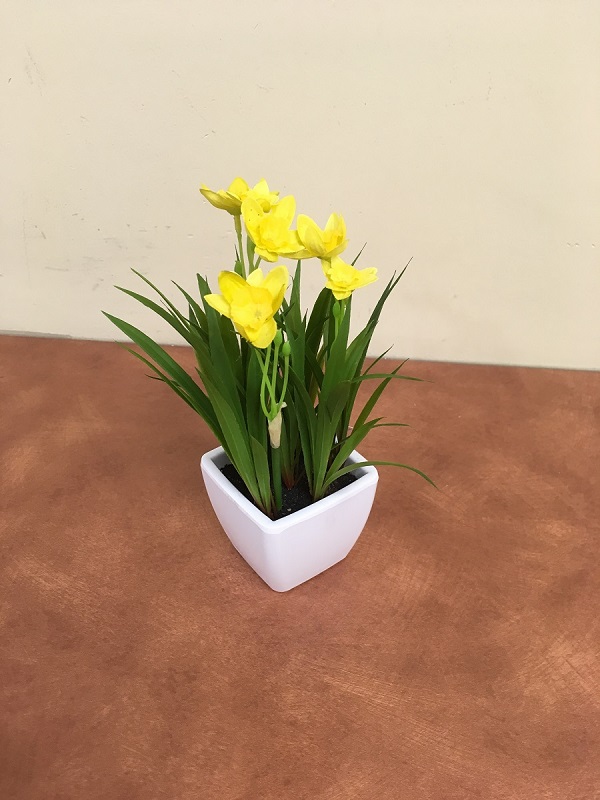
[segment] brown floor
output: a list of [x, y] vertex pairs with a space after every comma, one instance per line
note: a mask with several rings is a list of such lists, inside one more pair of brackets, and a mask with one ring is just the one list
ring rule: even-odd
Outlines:
[[368, 456], [401, 458], [424, 469], [439, 483], [439, 492], [407, 472], [383, 469], [371, 520], [350, 556], [341, 564], [288, 594], [272, 593], [240, 559], [216, 523], [200, 478], [199, 457], [216, 443], [203, 423], [165, 387], [145, 379], [143, 366], [113, 343], [0, 337], [0, 529], [1, 533], [0, 794], [1, 800], [447, 800], [515, 798], [557, 800], [600, 798], [600, 620], [599, 539], [600, 373], [413, 363], [410, 370], [434, 383], [397, 382], [379, 408], [413, 428], [377, 431], [362, 450]]

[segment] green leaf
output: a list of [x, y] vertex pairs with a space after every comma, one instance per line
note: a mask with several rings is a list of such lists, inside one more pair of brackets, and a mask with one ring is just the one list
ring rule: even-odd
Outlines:
[[433, 481], [423, 472], [411, 466], [395, 462], [383, 461], [375, 460], [373, 461], [369, 460], [355, 463], [344, 467], [337, 471], [335, 475], [330, 478], [327, 485], [329, 485], [336, 480], [344, 475], [364, 466], [393, 466], [406, 469], [419, 475], [435, 488], [438, 488]]
[[229, 352], [224, 340], [228, 335], [220, 324], [218, 312], [209, 305], [203, 297], [208, 326], [208, 348], [210, 360], [202, 365], [202, 377], [209, 376], [212, 382], [217, 386], [224, 395], [229, 405], [233, 411], [240, 426], [245, 426], [244, 414], [242, 410], [238, 379], [236, 373], [238, 367], [237, 363], [231, 363], [231, 352]]
[[190, 343], [189, 326], [182, 322], [179, 317], [164, 308], [148, 298], [124, 287], [116, 286], [115, 288], [136, 300], [146, 307], [153, 311], [167, 322], [184, 338]]
[[271, 490], [270, 472], [266, 448], [252, 436], [250, 436], [250, 442], [254, 463], [255, 473], [257, 477], [258, 486], [262, 502], [262, 510], [270, 516], [272, 514], [274, 502]]
[[351, 263], [352, 267], [356, 264], [365, 248], [367, 243], [365, 241], [365, 243], [362, 247], [357, 255]]
[[314, 450], [317, 420], [314, 406], [304, 385], [293, 369], [289, 370], [291, 394], [290, 399], [294, 406], [302, 450], [302, 454], [309, 485], [312, 491], [314, 484]]
[[179, 396], [198, 414], [203, 418], [217, 438], [221, 442], [223, 435], [209, 399], [198, 386], [199, 394], [193, 399], [177, 384], [162, 372], [147, 359], [132, 349], [125, 347], [125, 349], [145, 364], [156, 373], [158, 377], [154, 376], [147, 376], [153, 379], [163, 381]]
[[360, 443], [377, 424], [381, 418], [377, 418], [354, 429], [342, 442], [338, 444], [339, 451], [330, 466], [324, 479], [323, 489], [327, 487], [329, 477], [337, 472], [345, 463], [351, 454]]
[[[374, 359], [372, 363], [368, 366], [365, 372], [369, 372], [378, 362], [385, 358], [388, 352], [392, 349], [393, 345], [391, 345], [386, 351]], [[403, 366], [409, 359], [405, 359], [400, 366]]]
[[321, 388], [320, 403], [324, 400], [326, 401], [329, 393], [331, 389], [347, 378], [346, 361], [347, 347], [351, 314], [351, 298], [348, 298], [346, 311], [340, 323], [337, 335], [330, 346], [327, 363]]
[[257, 483], [253, 460], [250, 450], [250, 445], [247, 430], [241, 427], [232, 408], [224, 397], [210, 380], [206, 379], [206, 388], [223, 433], [223, 441], [234, 465], [255, 501], [260, 505], [261, 501], [259, 488]]
[[189, 396], [195, 400], [200, 396], [201, 389], [182, 367], [161, 347], [148, 336], [134, 326], [103, 311], [105, 316], [133, 341], [168, 374], [186, 391]]
[[341, 415], [347, 401], [350, 385], [348, 381], [343, 381], [334, 387], [326, 399], [321, 395], [320, 401], [317, 413], [317, 423], [314, 448], [314, 487], [315, 496], [320, 497], [324, 488], [323, 483], [335, 442], [336, 432]]
[[255, 351], [248, 360], [246, 371], [246, 403], [245, 407], [247, 423], [249, 434], [255, 438], [265, 449], [267, 445], [267, 421], [262, 410], [260, 400], [260, 392], [262, 376], [262, 370]]
[[431, 382], [426, 379], [398, 374], [386, 373], [363, 373], [363, 374], [353, 379], [352, 383], [359, 383], [366, 380], [376, 380], [388, 378], [406, 380], [420, 382]]
[[132, 268], [132, 272], [138, 276], [158, 294], [166, 305], [172, 312], [183, 324], [187, 324], [188, 322], [185, 317], [169, 299], [146, 277], [142, 273]]
[[307, 346], [316, 355], [319, 349], [320, 343], [322, 339], [325, 326], [328, 322], [331, 314], [331, 308], [333, 300], [333, 294], [328, 288], [322, 289], [315, 302], [306, 329], [306, 340]]
[[393, 375], [399, 371], [405, 362], [403, 362], [375, 389], [367, 401], [358, 416], [355, 423], [355, 427], [358, 427], [367, 421], [368, 417], [372, 411], [383, 392], [391, 380]]
[[174, 284], [184, 296], [187, 301], [189, 306], [193, 311], [198, 326], [202, 331], [206, 330], [207, 325], [205, 312], [203, 310], [194, 298], [178, 284], [173, 280]]

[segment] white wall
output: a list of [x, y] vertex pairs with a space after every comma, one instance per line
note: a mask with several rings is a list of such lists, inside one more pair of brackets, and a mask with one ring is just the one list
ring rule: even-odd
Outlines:
[[[395, 343], [393, 354], [429, 359], [598, 368], [600, 363], [600, 8], [597, 0], [403, 0], [206, 2], [178, 0], [4, 0], [1, 55], [2, 196], [0, 246], [0, 329], [107, 339], [117, 336], [99, 309], [125, 317], [165, 342], [176, 341], [150, 314], [112, 288], [113, 283], [137, 286], [128, 268], [134, 265], [164, 287], [172, 278], [192, 288], [196, 270], [211, 275], [231, 266], [233, 239], [227, 215], [211, 208], [197, 193], [200, 181], [218, 189], [239, 174], [253, 181], [263, 176], [283, 193], [295, 193], [300, 210], [323, 222], [332, 209], [346, 215], [353, 252], [368, 240], [362, 266], [377, 266], [383, 278], [415, 256], [379, 330], [374, 351]], [[356, 295], [363, 319], [377, 295], [378, 284]], [[311, 262], [310, 295], [322, 281], [317, 262]]]

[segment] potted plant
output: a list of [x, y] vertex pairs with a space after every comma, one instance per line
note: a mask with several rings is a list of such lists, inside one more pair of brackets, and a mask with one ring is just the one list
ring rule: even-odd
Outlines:
[[[375, 428], [401, 424], [370, 417], [377, 401], [392, 379], [419, 380], [399, 373], [403, 363], [388, 374], [375, 369], [385, 353], [365, 367], [365, 361], [383, 306], [407, 267], [388, 281], [364, 329], [350, 339], [350, 319], [354, 291], [378, 279], [376, 268], [360, 269], [340, 257], [347, 244], [345, 222], [339, 214], [332, 214], [322, 230], [309, 216], [299, 215], [294, 230], [295, 200], [292, 195], [279, 199], [263, 179], [252, 188], [238, 177], [227, 190], [213, 191], [202, 185], [200, 191], [211, 204], [233, 216], [237, 242], [234, 270], [219, 273], [219, 293], [213, 293], [205, 277], [197, 276], [199, 297], [176, 285], [186, 303], [183, 312], [143, 275], [135, 273], [156, 292], [162, 304], [132, 290], [117, 287], [167, 321], [196, 352], [196, 374], [193, 378], [162, 347], [136, 327], [109, 314], [105, 315], [143, 351], [129, 350], [203, 418], [221, 445], [203, 456], [201, 466], [207, 492], [220, 523], [236, 549], [273, 590], [286, 591], [329, 568], [347, 555], [363, 529], [374, 499], [378, 477], [376, 465], [388, 464], [412, 470], [431, 482], [420, 470], [401, 463], [364, 460], [356, 450], [369, 432]], [[325, 283], [310, 312], [303, 311], [300, 292], [303, 261], [313, 258], [321, 262]], [[354, 411], [360, 384], [373, 379], [379, 383], [355, 415]], [[282, 258], [297, 262], [292, 279]]]

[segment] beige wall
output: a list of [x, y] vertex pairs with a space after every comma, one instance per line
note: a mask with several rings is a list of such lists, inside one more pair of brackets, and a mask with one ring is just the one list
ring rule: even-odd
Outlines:
[[[395, 344], [393, 354], [431, 359], [600, 368], [600, 7], [597, 0], [406, 0], [205, 2], [177, 0], [37, 0], [4, 0], [1, 56], [2, 187], [0, 285], [0, 329], [107, 339], [117, 334], [100, 314], [101, 308], [123, 316], [164, 341], [174, 341], [150, 314], [114, 290], [112, 284], [137, 285], [127, 269], [134, 265], [163, 286], [172, 278], [192, 288], [196, 270], [215, 276], [220, 268], [230, 268], [233, 240], [228, 217], [204, 203], [196, 190], [201, 180], [218, 189], [238, 173], [253, 181], [263, 176], [284, 193], [294, 192], [301, 210], [323, 221], [332, 209], [346, 215], [352, 251], [369, 242], [361, 264], [378, 267], [383, 278], [414, 256], [413, 262], [385, 316], [373, 349]], [[355, 306], [365, 317], [378, 291], [365, 288]], [[316, 261], [307, 282], [310, 296], [321, 284]]]

